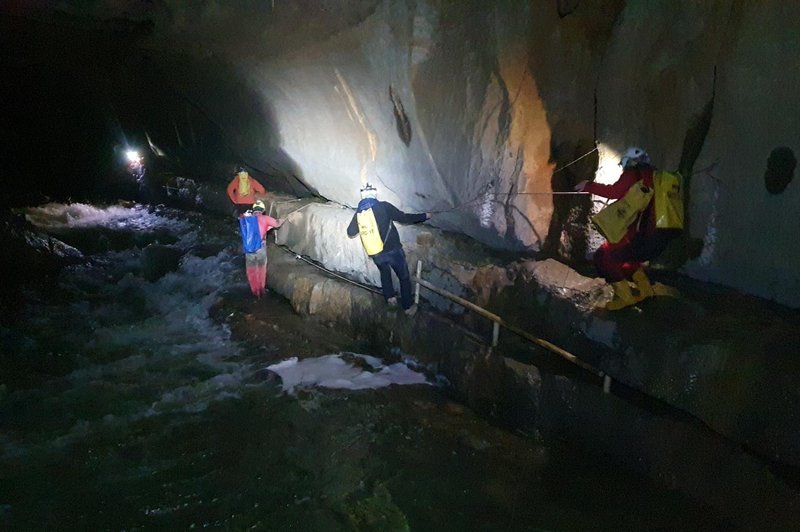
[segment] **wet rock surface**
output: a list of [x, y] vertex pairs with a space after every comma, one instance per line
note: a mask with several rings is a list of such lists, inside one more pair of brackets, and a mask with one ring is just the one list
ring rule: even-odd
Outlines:
[[[616, 459], [623, 465], [708, 503], [733, 520], [757, 528], [774, 525], [779, 530], [798, 516], [800, 501], [791, 461], [764, 454], [767, 447], [783, 445], [782, 453], [791, 450], [795, 440], [794, 407], [774, 412], [775, 399], [790, 400], [795, 395], [784, 373], [759, 373], [757, 383], [771, 377], [773, 385], [763, 389], [764, 395], [727, 396], [722, 389], [742, 383], [742, 366], [714, 363], [732, 357], [752, 362], [755, 355], [746, 340], [766, 334], [774, 341], [772, 354], [792, 364], [794, 311], [725, 290], [709, 298], [714, 291], [674, 276], [654, 274], [660, 293], [672, 294], [648, 300], [627, 311], [613, 313], [597, 308], [610, 298], [610, 289], [600, 280], [586, 277], [555, 261], [513, 263], [505, 269], [494, 264], [470, 268], [464, 261], [459, 276], [461, 290], [523, 330], [555, 342], [611, 377], [611, 394], [602, 394], [602, 380], [503, 329], [498, 347], [490, 350], [491, 322], [472, 313], [446, 316], [426, 302], [412, 320], [385, 305], [380, 296], [337, 279], [287, 253], [273, 254], [272, 286], [291, 299], [296, 311], [335, 321], [374, 345], [387, 341], [414, 355], [431, 372], [443, 378], [451, 394], [502, 426], [555, 438], [565, 437]], [[739, 425], [718, 426], [715, 422], [726, 415], [739, 419], [761, 411], [761, 442], [748, 438]], [[307, 304], [315, 290], [332, 292], [331, 283], [350, 295], [320, 299], [315, 306]], [[733, 325], [736, 334], [720, 334], [719, 323]], [[691, 374], [704, 376], [720, 388], [709, 388]], [[705, 348], [712, 337], [718, 347]]]
[[[412, 274], [420, 260], [422, 277], [434, 285], [489, 309], [517, 328], [552, 341], [614, 379], [700, 419], [715, 430], [770, 460], [800, 468], [800, 439], [794, 429], [800, 419], [800, 373], [794, 371], [799, 346], [800, 312], [717, 285], [706, 284], [666, 271], [652, 271], [657, 296], [629, 309], [611, 313], [601, 308], [611, 297], [611, 289], [602, 279], [582, 274], [557, 260], [535, 260], [505, 256], [425, 224], [399, 228]], [[357, 239], [346, 239], [345, 228], [353, 212], [337, 206], [305, 201], [300, 205], [276, 196], [271, 199], [276, 214], [287, 221], [275, 238], [294, 252], [358, 282], [379, 286], [378, 271], [364, 253]], [[274, 279], [276, 289], [290, 299], [298, 312], [311, 313], [364, 331], [368, 328], [410, 330], [412, 323], [386, 312], [382, 299], [295, 260], [300, 269]], [[491, 322], [424, 288], [422, 294], [430, 308], [444, 313], [485, 339], [492, 338]], [[459, 344], [463, 335], [454, 331], [452, 343]], [[438, 344], [437, 334], [427, 334], [434, 346]], [[430, 324], [438, 323], [439, 315], [430, 318]], [[387, 320], [374, 320], [374, 316], [390, 316]], [[503, 332], [501, 342], [514, 334]]]
[[[582, 451], [560, 443], [547, 444], [492, 426], [468, 408], [450, 398], [446, 388], [399, 386], [362, 392], [310, 389], [299, 391], [296, 397], [283, 397], [280, 412], [272, 411], [268, 439], [280, 442], [304, 474], [301, 484], [290, 483], [281, 467], [272, 475], [270, 493], [280, 493], [284, 485], [295, 492], [294, 501], [306, 515], [291, 518], [279, 509], [275, 523], [353, 530], [397, 530], [414, 529], [461, 530], [479, 527], [518, 530], [541, 528], [645, 529], [671, 522], [679, 513], [681, 523], [692, 522], [701, 528], [718, 529], [730, 526], [707, 515], [686, 513], [668, 501], [642, 513], [630, 509], [649, 497], [645, 484], [636, 484], [641, 491], [590, 493], [575, 486], [607, 474], [611, 479], [623, 473], [598, 461], [588, 463], [577, 457]], [[378, 346], [385, 351], [392, 346], [370, 335], [351, 336], [344, 322], [328, 326], [326, 314], [295, 314], [279, 294], [272, 292], [264, 299], [255, 302], [244, 288], [227, 294], [217, 308], [217, 315], [229, 321], [233, 335], [256, 352], [257, 365], [273, 362], [281, 352], [304, 357], [332, 348]], [[282, 250], [271, 248], [272, 279], [278, 285], [282, 268], [293, 267], [295, 276], [309, 275], [314, 269], [291, 256], [281, 259]], [[592, 516], [585, 519], [571, 510], [555, 509], [554, 504], [586, 504], [586, 497], [592, 500]], [[516, 371], [521, 380], [536, 379], [535, 367]], [[622, 497], [627, 500], [625, 512], [606, 514]], [[264, 344], [281, 346], [264, 354]], [[490, 372], [483, 378], [493, 382]], [[259, 377], [273, 382], [261, 372]]]
[[[522, 288], [536, 293], [540, 303], [528, 308], [541, 330], [588, 362], [608, 373], [612, 378], [695, 416], [718, 432], [736, 441], [756, 454], [793, 467], [800, 467], [800, 439], [793, 428], [800, 419], [800, 373], [796, 372], [799, 348], [800, 313], [773, 303], [717, 286], [703, 284], [666, 272], [655, 271], [651, 276], [676, 290], [679, 295], [650, 298], [633, 308], [615, 312], [586, 308], [580, 304], [586, 292], [562, 296], [561, 273], [537, 279], [537, 286]], [[569, 270], [560, 265], [561, 272]]]
[[155, 244], [151, 244], [142, 249], [142, 271], [145, 278], [151, 282], [170, 272], [178, 269], [180, 260], [184, 253], [181, 249], [174, 247]]

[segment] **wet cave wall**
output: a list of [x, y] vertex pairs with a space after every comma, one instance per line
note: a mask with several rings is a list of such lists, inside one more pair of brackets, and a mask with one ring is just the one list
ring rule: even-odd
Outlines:
[[[797, 237], [800, 194], [794, 175], [800, 145], [797, 102], [800, 4], [773, 1], [719, 0], [704, 2], [555, 0], [551, 2], [398, 0], [235, 2], [163, 2], [98, 2], [87, 8], [61, 5], [59, 13], [76, 19], [147, 24], [134, 43], [182, 99], [216, 127], [229, 150], [199, 149], [207, 157], [243, 160], [272, 187], [300, 194], [312, 193], [349, 207], [357, 204], [359, 187], [368, 180], [378, 186], [382, 197], [409, 211], [434, 211], [438, 228], [463, 233], [494, 248], [544, 253], [569, 262], [583, 261], [600, 239], [586, 223], [595, 202], [584, 196], [549, 194], [569, 191], [582, 178], [611, 183], [619, 174], [618, 156], [629, 144], [645, 147], [660, 168], [682, 171], [686, 178], [689, 232], [671, 265], [696, 278], [737, 288], [794, 307], [800, 305], [800, 247], [791, 245]], [[53, 12], [19, 8], [16, 15], [52, 21]], [[208, 179], [220, 188], [228, 180], [222, 164]], [[327, 261], [322, 248], [317, 259]]]
[[[571, 190], [576, 182], [587, 177], [610, 183], [617, 177], [619, 152], [632, 143], [646, 148], [660, 168], [682, 171], [687, 177], [690, 235], [694, 239], [678, 262], [689, 275], [731, 286], [796, 307], [800, 299], [800, 252], [789, 243], [798, 235], [793, 219], [800, 205], [791, 165], [799, 138], [791, 92], [799, 85], [797, 70], [777, 60], [791, 58], [797, 47], [797, 6], [773, 2], [722, 1], [698, 3], [652, 2], [374, 2], [343, 3], [329, 2], [267, 6], [243, 20], [234, 8], [199, 11], [174, 7], [161, 37], [184, 51], [180, 66], [213, 77], [216, 69], [238, 82], [236, 119], [226, 121], [220, 96], [201, 99], [204, 107], [214, 108], [255, 165], [274, 165], [300, 179], [325, 198], [351, 206], [357, 202], [357, 188], [367, 180], [377, 184], [383, 197], [408, 210], [443, 211], [434, 218], [439, 227], [464, 233], [494, 247], [516, 250], [540, 250], [567, 260], [581, 260], [599, 240], [585, 223], [592, 204], [587, 198], [547, 193]], [[773, 165], [788, 187], [778, 192], [767, 190], [767, 161], [778, 148]]]
[[[253, 13], [246, 22], [230, 10], [211, 14], [175, 7], [163, 37], [183, 52], [170, 68], [180, 68], [188, 92], [205, 107], [217, 107], [219, 117], [238, 140], [253, 166], [280, 170], [296, 176], [324, 198], [354, 207], [360, 186], [368, 180], [378, 186], [383, 197], [410, 211], [446, 211], [436, 218], [441, 227], [468, 234], [494, 246], [516, 249], [539, 249], [546, 235], [553, 207], [549, 192], [550, 140], [545, 113], [529, 72], [527, 47], [523, 39], [529, 13], [526, 3], [512, 3], [500, 8], [487, 8], [477, 1], [441, 5], [407, 2], [363, 2], [348, 4], [321, 1], [298, 9], [299, 3]], [[238, 85], [225, 92], [228, 108], [220, 108], [216, 94], [209, 97], [207, 85], [199, 80], [223, 71]], [[515, 195], [539, 187], [545, 194], [534, 196]], [[196, 34], [210, 35], [197, 43]]]
[[796, 167], [800, 148], [800, 117], [796, 95], [800, 82], [796, 50], [800, 49], [800, 3], [764, 2], [733, 6], [718, 62], [714, 106], [707, 138], [694, 168], [713, 168], [694, 179], [692, 185], [692, 233], [704, 239], [705, 245], [698, 259], [688, 264], [686, 270], [691, 276], [736, 287], [757, 295], [794, 307], [800, 306], [800, 247], [797, 243], [800, 232], [800, 184]]

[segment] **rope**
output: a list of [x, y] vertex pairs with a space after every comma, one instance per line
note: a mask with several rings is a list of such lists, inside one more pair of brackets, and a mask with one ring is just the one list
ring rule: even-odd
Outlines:
[[[479, 201], [484, 202], [490, 197], [505, 196], [532, 195], [587, 195], [587, 192], [569, 191], [534, 191], [532, 192], [516, 192], [502, 193], [482, 192], [472, 199], [448, 209], [433, 211], [427, 211], [432, 214], [439, 214], [449, 212]], [[591, 150], [565, 165], [553, 171], [553, 175], [561, 171], [574, 164], [598, 150], [596, 146]]]
[[568, 167], [586, 157], [592, 153], [593, 153], [599, 150], [598, 149], [596, 145], [595, 148], [562, 167], [559, 168], [552, 173], [554, 174]]
[[494, 199], [488, 199], [492, 196], [496, 197], [499, 196], [535, 195], [547, 195], [551, 196], [562, 195], [589, 195], [589, 192], [577, 191], [553, 191], [549, 192], [543, 191], [539, 191], [535, 192], [521, 192], [497, 193], [485, 192], [480, 194], [473, 199], [450, 208], [442, 210], [427, 211], [432, 214], [439, 214], [452, 211], [478, 201], [483, 202], [487, 201], [494, 202], [498, 201]]
[[535, 195], [539, 194], [544, 195], [584, 195], [589, 194], [588, 192], [578, 191], [553, 191], [549, 192], [543, 191], [539, 191], [535, 192], [529, 192], [507, 193], [496, 193], [497, 196], [504, 195], [506, 196], [511, 195]]
[[[275, 236], [275, 244], [279, 246], [284, 246], [278, 240], [278, 235], [280, 227], [282, 227], [283, 223], [288, 222], [290, 216], [314, 203], [315, 202], [310, 202], [291, 211], [284, 216], [280, 219], [281, 225], [276, 229]], [[270, 204], [270, 213], [274, 204], [283, 204], [292, 203], [298, 201], [303, 198], [296, 198], [298, 199], [289, 200], [281, 202], [276, 202], [272, 201]]]
[[[605, 373], [578, 358], [574, 355], [550, 342], [534, 336], [471, 302], [435, 286], [424, 280], [412, 275], [412, 280], [434, 292], [439, 294], [493, 320], [512, 332], [558, 355], [579, 367], [602, 378]], [[282, 245], [276, 243], [279, 247], [288, 253], [294, 255], [295, 259], [301, 260], [331, 276], [376, 294], [382, 294], [382, 292], [370, 286], [354, 281], [336, 273], [291, 250], [288, 246]]]
[[310, 202], [297, 208], [291, 211], [284, 216], [283, 219], [286, 220], [292, 215], [301, 210], [313, 204], [315, 202]]
[[[432, 214], [439, 214], [449, 212], [471, 204], [478, 201], [483, 202], [497, 202], [494, 198], [501, 196], [506, 197], [511, 196], [534, 195], [546, 195], [550, 196], [567, 195], [589, 195], [589, 192], [579, 191], [532, 191], [528, 192], [510, 192], [506, 193], [486, 192], [482, 192], [473, 199], [444, 210], [427, 211]], [[689, 175], [694, 176], [698, 174], [702, 174], [706, 175], [716, 182], [720, 182], [720, 179], [710, 173], [717, 166], [717, 162], [714, 162], [706, 167], [695, 171]], [[555, 170], [553, 174], [565, 169], [598, 150], [596, 147], [565, 165]]]
[[[557, 354], [581, 368], [601, 377], [605, 375], [604, 372], [577, 358], [577, 357], [552, 343], [534, 336], [523, 330], [510, 324], [501, 318], [470, 302], [432, 285], [428, 282], [412, 276], [412, 280], [429, 289], [468, 308], [477, 311], [495, 321], [512, 332], [552, 352]], [[309, 258], [297, 253], [287, 246], [275, 243], [286, 252], [331, 276], [376, 294], [383, 294], [379, 289], [354, 281], [336, 273], [316, 263]]]
[[301, 260], [314, 267], [332, 276], [371, 292], [378, 294], [383, 294], [380, 290], [368, 285], [354, 281], [336, 273], [316, 263], [309, 258], [297, 253], [284, 244], [280, 244], [276, 241], [276, 245], [284, 251], [294, 256], [296, 260]]
[[[309, 258], [297, 253], [288, 246], [278, 241], [278, 233], [276, 230], [275, 237], [275, 245], [290, 254], [295, 256], [296, 259], [301, 260], [314, 267], [332, 276], [371, 292], [378, 294], [382, 294], [382, 292], [373, 287], [354, 281], [336, 273], [316, 263]], [[282, 217], [282, 223], [287, 222], [290, 216], [314, 203], [310, 202], [291, 211]], [[270, 203], [279, 205], [291, 203], [301, 200], [301, 198], [278, 202], [273, 201]]]
[[[494, 193], [493, 196], [530, 195], [586, 195], [586, 192], [568, 191], [537, 191], [533, 192], [501, 193]], [[484, 201], [488, 193], [483, 192], [473, 199], [448, 209], [432, 211], [426, 211], [431, 214], [439, 214], [452, 211], [475, 202], [479, 200]], [[574, 164], [598, 150], [597, 146], [565, 165], [553, 171], [553, 175], [565, 169]], [[349, 206], [321, 196], [312, 192], [304, 185], [307, 191], [311, 192], [311, 196], [329, 203], [333, 203], [345, 208], [352, 208]], [[279, 202], [272, 201], [273, 204], [281, 204], [299, 201], [305, 198], [296, 198], [296, 199]], [[249, 166], [267, 175], [275, 175], [275, 173], [271, 174], [250, 164]], [[285, 218], [308, 205], [308, 204], [291, 212], [284, 217]], [[277, 171], [277, 168], [268, 163], [270, 168]], [[384, 187], [391, 191], [387, 185], [381, 180]]]

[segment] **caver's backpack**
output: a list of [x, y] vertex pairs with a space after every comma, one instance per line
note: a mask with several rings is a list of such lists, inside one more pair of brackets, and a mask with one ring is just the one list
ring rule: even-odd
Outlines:
[[653, 174], [653, 188], [649, 187], [641, 180], [634, 184], [622, 198], [609, 205], [590, 218], [601, 233], [610, 243], [618, 243], [626, 234], [629, 226], [634, 223], [652, 200], [654, 201], [656, 224], [657, 229], [683, 229], [684, 223], [683, 194], [682, 177], [680, 173], [655, 170]]
[[369, 256], [375, 255], [383, 251], [385, 239], [381, 238], [377, 222], [371, 207], [356, 214], [360, 237], [365, 250]]
[[655, 207], [656, 227], [662, 229], [683, 229], [684, 225], [683, 184], [682, 174], [675, 172], [655, 171], [653, 177], [655, 193], [654, 195], [655, 203]]
[[259, 250], [263, 245], [258, 222], [257, 217], [252, 215], [244, 215], [239, 218], [240, 232], [241, 233], [243, 249], [244, 253], [253, 253]]
[[629, 226], [636, 221], [640, 213], [647, 207], [653, 196], [654, 191], [640, 180], [633, 185], [622, 198], [607, 206], [590, 218], [601, 233], [611, 243], [618, 243], [626, 234]]

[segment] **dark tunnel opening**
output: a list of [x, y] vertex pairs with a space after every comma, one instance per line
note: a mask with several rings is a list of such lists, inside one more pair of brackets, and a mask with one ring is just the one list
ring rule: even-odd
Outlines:
[[139, 151], [144, 158], [155, 201], [163, 197], [163, 185], [174, 175], [188, 175], [197, 180], [223, 182], [231, 176], [239, 157], [231, 150], [218, 126], [173, 88], [168, 77], [150, 59], [149, 52], [138, 47], [135, 36], [126, 31], [89, 30], [2, 16], [2, 38], [0, 95], [4, 119], [0, 128], [4, 191], [3, 200], [6, 205], [29, 205], [46, 201], [91, 199], [111, 201], [121, 198], [136, 199], [137, 183], [125, 170], [125, 152], [131, 149]]

